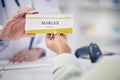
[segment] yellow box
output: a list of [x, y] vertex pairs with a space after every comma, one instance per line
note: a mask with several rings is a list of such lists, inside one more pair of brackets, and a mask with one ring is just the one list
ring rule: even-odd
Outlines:
[[38, 33], [42, 34], [49, 33], [54, 33], [56, 31], [59, 33], [72, 34], [73, 30], [73, 15], [69, 14], [65, 14], [53, 15], [48, 15], [34, 14], [27, 14], [26, 17], [26, 29], [25, 27], [26, 33]]

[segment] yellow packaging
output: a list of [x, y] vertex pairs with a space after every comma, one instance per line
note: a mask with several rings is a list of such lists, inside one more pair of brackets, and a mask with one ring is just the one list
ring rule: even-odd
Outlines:
[[56, 31], [59, 33], [72, 34], [73, 30], [73, 15], [66, 14], [52, 15], [48, 15], [34, 14], [27, 14], [26, 17], [26, 30], [25, 28], [27, 34], [28, 33], [38, 33], [42, 34], [49, 33], [54, 33]]

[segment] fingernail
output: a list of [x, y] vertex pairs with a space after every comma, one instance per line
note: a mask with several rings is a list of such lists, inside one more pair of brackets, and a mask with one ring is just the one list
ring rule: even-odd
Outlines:
[[34, 10], [32, 10], [32, 14], [35, 14], [40, 13], [38, 11]]
[[57, 31], [55, 31], [54, 34], [55, 36], [57, 33]]
[[50, 36], [50, 39], [54, 38], [53, 37], [52, 33]]

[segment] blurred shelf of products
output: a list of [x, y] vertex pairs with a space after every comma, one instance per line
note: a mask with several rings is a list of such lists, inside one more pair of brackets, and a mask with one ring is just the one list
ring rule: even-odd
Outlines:
[[73, 13], [75, 18], [74, 23], [75, 21], [74, 32], [71, 36], [70, 34], [68, 41], [71, 46], [72, 46], [73, 50], [73, 52], [78, 48], [88, 44], [92, 42], [97, 43], [103, 50], [104, 51], [109, 51], [118, 52], [120, 53], [120, 19], [120, 0], [60, 0], [60, 9], [62, 12], [63, 13]]
[[79, 6], [82, 8], [93, 9], [117, 9], [120, 5], [120, 0], [78, 0], [81, 1]]

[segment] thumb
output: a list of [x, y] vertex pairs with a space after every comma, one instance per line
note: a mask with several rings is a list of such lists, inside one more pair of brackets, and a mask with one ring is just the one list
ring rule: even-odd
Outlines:
[[55, 31], [54, 34], [54, 38], [59, 38], [60, 36], [61, 35], [57, 33], [59, 32]]

